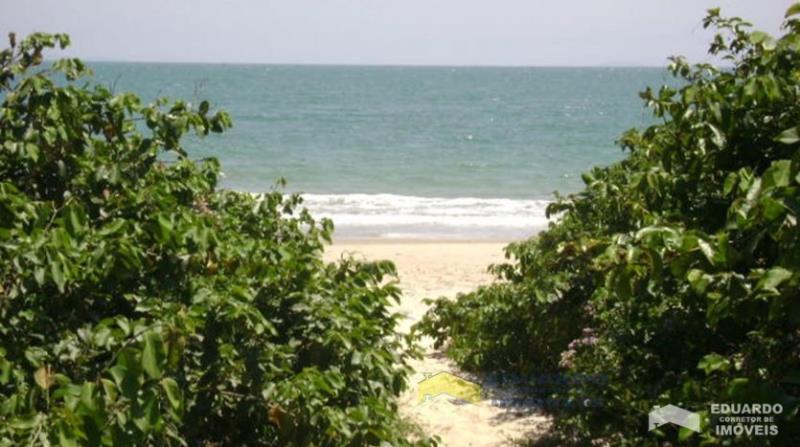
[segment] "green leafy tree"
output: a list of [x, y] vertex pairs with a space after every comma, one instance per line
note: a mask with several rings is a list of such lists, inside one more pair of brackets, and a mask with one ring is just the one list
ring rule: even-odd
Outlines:
[[[599, 380], [577, 380], [557, 396], [569, 404], [555, 411], [557, 444], [657, 445], [661, 444], [800, 445], [800, 228], [800, 3], [789, 9], [781, 38], [751, 30], [748, 23], [710, 10], [703, 25], [719, 29], [709, 51], [732, 66], [721, 70], [707, 64], [689, 65], [683, 58], [673, 58], [669, 67], [679, 86], [644, 91], [640, 94], [660, 123], [643, 130], [629, 130], [619, 141], [629, 156], [611, 167], [594, 169], [583, 176], [585, 190], [556, 201], [547, 211], [560, 217], [549, 229], [531, 240], [511, 245], [506, 251], [515, 261], [493, 268], [503, 281], [451, 300], [440, 299], [418, 328], [437, 338], [462, 365], [475, 369], [498, 369], [524, 373], [549, 370]], [[784, 411], [777, 417], [778, 435], [719, 437], [711, 427], [716, 421], [707, 411], [712, 403], [782, 403]], [[648, 433], [647, 414], [654, 406], [670, 403], [702, 412], [703, 433], [664, 428]]]
[[144, 104], [133, 93], [114, 94], [104, 87], [78, 82], [89, 73], [78, 59], [63, 59], [43, 69], [43, 50], [69, 44], [68, 36], [36, 33], [18, 42], [12, 33], [9, 48], [0, 52], [0, 369], [0, 445], [404, 445], [428, 443], [408, 441], [393, 403], [407, 376], [405, 341], [395, 334], [397, 319], [387, 308], [398, 296], [392, 263], [322, 262], [321, 253], [333, 230], [330, 221], [316, 222], [301, 206], [301, 199], [274, 191], [259, 196], [216, 189], [220, 169], [216, 160], [192, 161], [180, 143], [185, 134], [221, 132], [232, 124], [225, 112], [213, 112], [206, 101], [195, 108], [183, 101]]

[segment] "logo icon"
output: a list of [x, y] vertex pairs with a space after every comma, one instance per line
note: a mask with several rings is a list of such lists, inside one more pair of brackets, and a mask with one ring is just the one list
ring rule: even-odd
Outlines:
[[700, 414], [692, 412], [671, 404], [660, 407], [656, 407], [649, 413], [648, 420], [648, 426], [651, 431], [665, 424], [670, 423], [698, 432], [700, 431]]
[[446, 395], [461, 400], [472, 403], [476, 403], [480, 401], [481, 397], [481, 389], [480, 385], [457, 376], [448, 372], [439, 372], [435, 374], [426, 373], [424, 379], [419, 382], [417, 392], [418, 402], [429, 400], [441, 395]]

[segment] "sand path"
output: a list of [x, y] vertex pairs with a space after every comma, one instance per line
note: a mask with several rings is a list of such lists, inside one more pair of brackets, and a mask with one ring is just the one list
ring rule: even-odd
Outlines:
[[[427, 306], [421, 301], [427, 297], [454, 296], [458, 293], [469, 291], [481, 284], [487, 284], [494, 279], [485, 270], [489, 264], [503, 261], [502, 248], [507, 244], [495, 242], [397, 242], [370, 241], [336, 243], [328, 249], [325, 256], [331, 261], [345, 252], [371, 259], [390, 259], [396, 263], [404, 296], [397, 310], [407, 316], [400, 329], [405, 331], [425, 313]], [[440, 436], [443, 446], [460, 447], [481, 447], [511, 445], [510, 440], [535, 437], [545, 432], [549, 425], [549, 418], [534, 409], [502, 406], [486, 398], [478, 403], [466, 403], [444, 396], [421, 402], [417, 396], [418, 384], [428, 374], [447, 372], [469, 378], [440, 352], [433, 349], [430, 340], [423, 340], [425, 355], [423, 359], [411, 362], [415, 372], [410, 379], [409, 388], [400, 399], [400, 412], [417, 423], [429, 434]]]

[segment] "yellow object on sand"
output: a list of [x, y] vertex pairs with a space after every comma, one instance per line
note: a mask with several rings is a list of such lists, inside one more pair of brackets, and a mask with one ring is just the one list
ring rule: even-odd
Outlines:
[[476, 383], [467, 380], [447, 372], [439, 372], [420, 381], [418, 387], [417, 392], [418, 402], [422, 402], [426, 400], [431, 399], [443, 394], [458, 399], [472, 403], [478, 403], [481, 399], [481, 387]]

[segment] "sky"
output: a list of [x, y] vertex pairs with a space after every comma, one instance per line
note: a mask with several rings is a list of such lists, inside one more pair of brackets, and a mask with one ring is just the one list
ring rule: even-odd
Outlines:
[[402, 0], [0, 0], [0, 33], [16, 32], [19, 36], [33, 31], [68, 32], [74, 44], [67, 54], [91, 61], [136, 61], [311, 64], [555, 66], [607, 66], [611, 65], [662, 66], [670, 55], [683, 54], [694, 62], [709, 61], [706, 51], [711, 34], [700, 25], [707, 8], [720, 6], [724, 14], [745, 17], [761, 30], [778, 34], [783, 15], [792, 0]]

